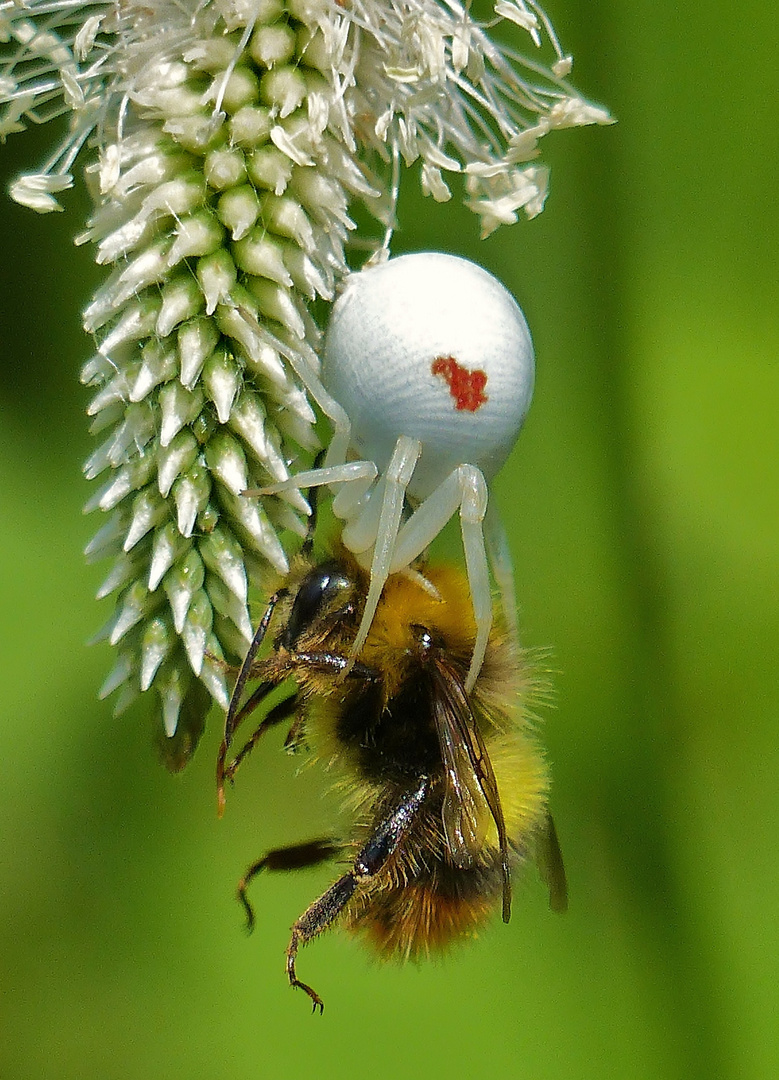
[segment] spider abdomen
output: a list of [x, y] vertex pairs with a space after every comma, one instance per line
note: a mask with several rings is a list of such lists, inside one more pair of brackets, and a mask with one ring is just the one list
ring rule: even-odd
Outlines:
[[405, 255], [352, 275], [332, 312], [325, 345], [323, 383], [351, 418], [353, 450], [385, 470], [400, 435], [420, 440], [423, 449], [408, 490], [412, 498], [423, 499], [459, 465], [466, 462], [480, 468], [487, 481], [498, 472], [514, 444], [533, 395], [534, 357], [529, 328], [520, 307], [500, 282], [480, 266], [442, 252]]

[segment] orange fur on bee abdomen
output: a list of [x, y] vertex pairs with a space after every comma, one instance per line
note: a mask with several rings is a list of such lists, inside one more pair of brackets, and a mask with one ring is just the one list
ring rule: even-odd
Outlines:
[[410, 880], [366, 892], [362, 897], [356, 898], [349, 913], [348, 926], [354, 931], [364, 933], [375, 949], [384, 957], [402, 960], [423, 958], [474, 934], [494, 913], [496, 899], [501, 889], [500, 867], [497, 858], [493, 865], [481, 865], [467, 869], [458, 868], [447, 862], [437, 860]]

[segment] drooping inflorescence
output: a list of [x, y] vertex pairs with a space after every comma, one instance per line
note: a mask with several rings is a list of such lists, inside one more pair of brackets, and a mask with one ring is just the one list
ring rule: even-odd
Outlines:
[[500, 0], [495, 13], [520, 27], [541, 59], [498, 48], [459, 3], [422, 0], [405, 3], [311, 0], [156, 0], [84, 3], [67, 0], [0, 2], [0, 138], [31, 124], [66, 117], [67, 133], [47, 164], [13, 185], [14, 198], [40, 212], [58, 209], [56, 196], [71, 185], [75, 159], [82, 151], [95, 210], [80, 240], [91, 242], [108, 276], [84, 315], [96, 349], [82, 376], [95, 392], [88, 410], [100, 442], [86, 465], [87, 475], [102, 482], [89, 505], [110, 515], [88, 552], [114, 561], [99, 595], [116, 594], [116, 609], [104, 632], [119, 654], [103, 691], [119, 690], [118, 709], [151, 687], [159, 694], [172, 765], [186, 761], [197, 739], [211, 697], [226, 706], [228, 694], [220, 658], [239, 658], [251, 638], [247, 578], [257, 566], [287, 567], [287, 536], [305, 532], [306, 502], [290, 488], [251, 502], [240, 491], [277, 485], [309, 465], [318, 445], [315, 409], [306, 388], [317, 375], [320, 332], [309, 305], [330, 300], [349, 269], [347, 254], [355, 199], [367, 205], [378, 224], [373, 249], [388, 247], [401, 167], [420, 161], [423, 189], [441, 201], [451, 195], [446, 177], [461, 177], [466, 201], [481, 219], [482, 233], [543, 209], [547, 170], [534, 162], [539, 138], [554, 128], [610, 121], [607, 112], [588, 104], [563, 80], [570, 67], [541, 9], [522, 0]]

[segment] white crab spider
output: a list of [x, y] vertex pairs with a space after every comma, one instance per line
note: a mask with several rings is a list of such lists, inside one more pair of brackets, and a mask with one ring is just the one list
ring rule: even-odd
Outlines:
[[[473, 688], [484, 657], [492, 621], [492, 602], [484, 529], [489, 482], [503, 464], [515, 442], [532, 399], [535, 359], [530, 334], [523, 312], [502, 284], [484, 269], [464, 259], [441, 253], [418, 253], [399, 257], [350, 275], [333, 308], [325, 341], [321, 381], [298, 370], [310, 393], [334, 424], [334, 434], [322, 467], [298, 473], [291, 480], [262, 489], [262, 494], [326, 484], [340, 486], [333, 500], [333, 513], [344, 521], [342, 542], [370, 568], [370, 585], [352, 656], [364, 645], [387, 576], [410, 567], [458, 510], [477, 635], [465, 689]], [[511, 620], [514, 601], [510, 559], [498, 519], [492, 512], [487, 521], [492, 567]], [[406, 504], [413, 511], [403, 520]]]

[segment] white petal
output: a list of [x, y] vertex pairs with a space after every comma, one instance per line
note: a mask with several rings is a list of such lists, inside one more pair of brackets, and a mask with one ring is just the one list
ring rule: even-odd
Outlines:
[[21, 177], [11, 185], [10, 190], [11, 199], [40, 213], [48, 213], [54, 211], [61, 211], [63, 208], [54, 197], [53, 193], [67, 190], [73, 186], [73, 178], [69, 175], [30, 174]]

